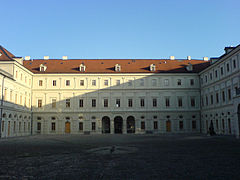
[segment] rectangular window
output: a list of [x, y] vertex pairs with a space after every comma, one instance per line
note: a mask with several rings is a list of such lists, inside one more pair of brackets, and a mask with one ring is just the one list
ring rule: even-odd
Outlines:
[[215, 70], [215, 78], [219, 77], [218, 76], [218, 72], [219, 71]]
[[157, 86], [157, 80], [156, 79], [152, 79], [152, 86]]
[[22, 105], [22, 95], [20, 95], [20, 105]]
[[221, 67], [221, 75], [223, 75], [223, 67]]
[[234, 58], [233, 63], [233, 68], [236, 68], [236, 60]]
[[42, 86], [43, 85], [43, 81], [41, 80], [39, 80], [39, 86]]
[[104, 80], [104, 85], [107, 86], [108, 86], [108, 80]]
[[141, 121], [141, 130], [145, 130], [145, 122], [143, 121]]
[[228, 63], [227, 66], [227, 72], [229, 72], [230, 68]]
[[54, 80], [52, 82], [54, 87], [55, 85], [56, 87], [56, 80]]
[[4, 92], [4, 100], [7, 101], [7, 89], [5, 89]]
[[222, 91], [222, 101], [225, 102], [225, 93], [226, 92]]
[[206, 106], [208, 106], [208, 96], [206, 96]]
[[213, 104], [213, 95], [210, 96], [211, 104]]
[[181, 79], [178, 79], [177, 81], [177, 85], [180, 86], [182, 84]]
[[196, 121], [194, 119], [192, 122], [192, 130], [195, 130], [196, 128]]
[[219, 103], [219, 95], [220, 94], [216, 93], [216, 103]]
[[228, 100], [231, 100], [231, 89], [228, 89]]
[[66, 99], [66, 108], [70, 108], [70, 99]]
[[92, 86], [96, 86], [96, 80], [92, 80]]
[[51, 130], [54, 131], [56, 130], [56, 123], [54, 122], [52, 122], [51, 126]]
[[66, 80], [66, 86], [70, 86], [70, 80]]
[[79, 99], [79, 107], [83, 107], [84, 106], [83, 102], [84, 104], [83, 99]]
[[169, 86], [169, 80], [167, 79], [164, 80], [164, 85], [167, 86]]
[[83, 131], [83, 122], [79, 122], [79, 131]]
[[17, 99], [18, 101], [17, 97], [17, 94], [15, 94], [15, 103], [16, 105], [18, 103]]
[[140, 99], [140, 106], [143, 107], [145, 106], [145, 100], [144, 99]]
[[190, 79], [190, 85], [193, 86], [194, 84], [194, 79]]
[[116, 107], [120, 107], [120, 99], [116, 99]]
[[96, 122], [92, 122], [92, 131], [95, 131], [96, 129]]
[[12, 89], [10, 92], [10, 102], [12, 102]]
[[119, 86], [120, 84], [120, 80], [116, 80], [116, 85]]
[[210, 73], [210, 80], [212, 80], [212, 73]]
[[205, 81], [207, 84], [207, 75], [205, 75]]
[[183, 121], [179, 121], [179, 129], [182, 130], [183, 130]]
[[178, 99], [178, 106], [181, 107], [182, 107], [182, 98], [180, 96]]
[[56, 99], [52, 99], [52, 108], [56, 108]]
[[108, 99], [104, 99], [104, 107], [108, 107]]
[[41, 108], [42, 106], [42, 100], [40, 99], [38, 99], [38, 108]]
[[92, 107], [96, 107], [96, 99], [92, 99]]
[[128, 99], [128, 107], [132, 107], [133, 105], [133, 100], [132, 99]]
[[80, 80], [80, 86], [84, 86], [84, 80]]
[[140, 79], [140, 86], [144, 86], [144, 79]]
[[167, 98], [166, 97], [165, 102], [166, 107], [169, 107], [170, 105], [170, 100], [171, 99]]
[[41, 131], [41, 123], [39, 121], [37, 124], [37, 131]]
[[157, 107], [157, 99], [153, 98], [155, 99], [152, 99], [152, 101], [153, 107]]
[[154, 121], [154, 130], [157, 130], [158, 128], [158, 122], [156, 121]]

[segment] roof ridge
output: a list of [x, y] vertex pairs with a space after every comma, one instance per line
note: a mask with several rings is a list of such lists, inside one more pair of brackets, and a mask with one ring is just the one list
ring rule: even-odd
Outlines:
[[[8, 53], [9, 53], [14, 56], [12, 53], [11, 53], [2, 46], [0, 45], [0, 50], [5, 54], [5, 56], [7, 56], [7, 58], [9, 58], [10, 60], [13, 60], [13, 58], [8, 55]], [[7, 51], [7, 52], [6, 51]], [[7, 53], [8, 52], [8, 53]]]

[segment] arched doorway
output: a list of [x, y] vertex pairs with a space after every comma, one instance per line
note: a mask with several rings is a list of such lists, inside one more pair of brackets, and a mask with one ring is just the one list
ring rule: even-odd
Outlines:
[[171, 132], [171, 122], [172, 121], [168, 120], [166, 122], [166, 130], [167, 132]]
[[65, 133], [70, 133], [71, 129], [70, 131], [70, 122], [65, 122]]
[[127, 119], [127, 133], [135, 133], [135, 118], [133, 116], [129, 116]]
[[122, 117], [118, 116], [114, 118], [114, 133], [119, 134], [123, 133], [122, 132], [123, 125], [123, 121]]
[[102, 119], [102, 133], [110, 133], [110, 118], [108, 116], [104, 116]]

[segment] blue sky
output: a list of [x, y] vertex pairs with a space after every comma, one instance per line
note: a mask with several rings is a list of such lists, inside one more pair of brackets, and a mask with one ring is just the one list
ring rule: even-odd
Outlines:
[[222, 55], [225, 46], [235, 46], [240, 44], [240, 0], [38, 0], [14, 0], [8, 1], [0, 0], [0, 13], [1, 17], [0, 36], [0, 44], [17, 56], [26, 56], [30, 55], [33, 58], [41, 58], [45, 55], [49, 55], [52, 58], [60, 58], [65, 55], [71, 58], [157, 58], [168, 58], [172, 55], [180, 59], [186, 58], [189, 54], [193, 58], [200, 59], [204, 56], [213, 57]]

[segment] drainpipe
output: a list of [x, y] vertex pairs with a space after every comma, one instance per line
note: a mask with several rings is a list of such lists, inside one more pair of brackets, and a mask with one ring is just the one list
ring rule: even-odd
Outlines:
[[3, 97], [4, 89], [4, 82], [5, 76], [3, 76], [2, 83], [2, 90], [1, 99], [2, 97], [1, 102], [1, 107], [0, 122], [0, 139], [2, 136], [2, 126], [3, 112], [3, 107], [4, 95]]

